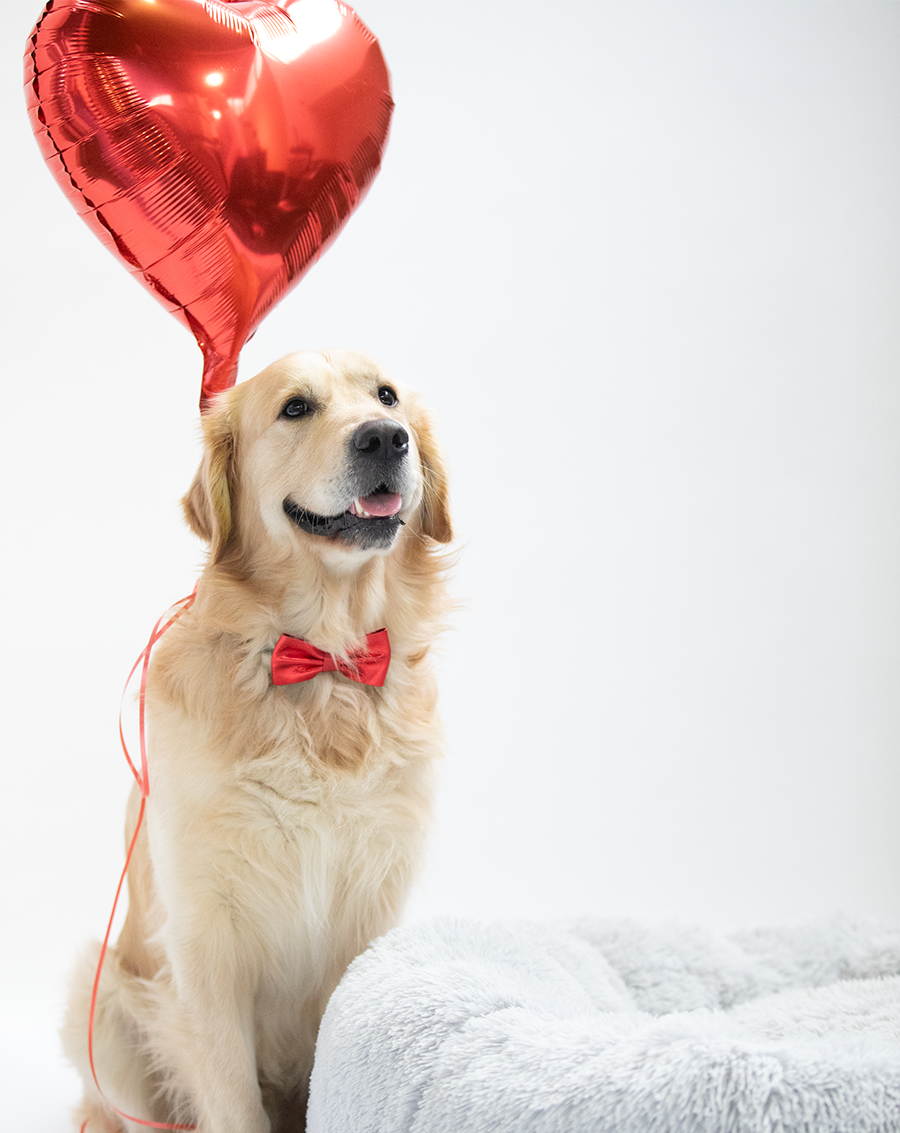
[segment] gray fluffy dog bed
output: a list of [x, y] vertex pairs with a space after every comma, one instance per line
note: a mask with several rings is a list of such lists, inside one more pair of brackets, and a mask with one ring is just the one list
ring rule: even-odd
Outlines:
[[681, 927], [649, 927], [622, 921], [585, 922], [563, 927], [528, 925], [501, 926], [442, 919], [399, 929], [378, 941], [351, 966], [329, 1004], [320, 1035], [311, 1089], [308, 1133], [708, 1133], [900, 1133], [900, 928], [840, 920], [798, 928], [748, 931], [727, 936]]

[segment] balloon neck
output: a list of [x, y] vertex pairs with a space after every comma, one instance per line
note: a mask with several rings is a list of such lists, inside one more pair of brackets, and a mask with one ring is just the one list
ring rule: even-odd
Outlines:
[[204, 365], [199, 406], [201, 415], [209, 411], [217, 395], [231, 388], [235, 383], [237, 377], [238, 361], [237, 356], [225, 358], [211, 351], [204, 351]]

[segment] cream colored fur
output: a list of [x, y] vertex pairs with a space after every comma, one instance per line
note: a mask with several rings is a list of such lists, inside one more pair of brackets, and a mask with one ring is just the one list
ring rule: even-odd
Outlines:
[[[440, 744], [429, 652], [446, 610], [439, 545], [450, 541], [445, 472], [426, 413], [412, 394], [395, 386], [367, 357], [347, 352], [291, 355], [223, 396], [204, 420], [205, 450], [202, 465], [184, 503], [188, 522], [212, 547], [193, 605], [162, 639], [152, 661], [147, 697], [150, 797], [129, 880], [129, 916], [103, 971], [95, 1027], [95, 1062], [104, 1094], [115, 1107], [146, 1121], [195, 1124], [199, 1133], [288, 1133], [304, 1129], [305, 1098], [318, 1023], [331, 992], [351, 959], [395, 923], [419, 857]], [[396, 419], [411, 434], [402, 527], [391, 548], [368, 550], [300, 530], [283, 512], [286, 497], [321, 515], [337, 514], [350, 505], [346, 492], [348, 439], [362, 422]], [[329, 672], [303, 684], [274, 687], [270, 677], [271, 650], [282, 633], [305, 639], [336, 655], [347, 655], [372, 630], [388, 628], [393, 659], [384, 688], [371, 688]], [[66, 1051], [85, 1079], [85, 1099], [77, 1120], [91, 1133], [145, 1128], [115, 1116], [94, 1088], [87, 1059], [88, 1004], [97, 956], [96, 945], [79, 963], [64, 1032]], [[309, 398], [315, 412], [296, 422], [279, 415], [292, 397]], [[382, 405], [377, 390], [387, 383], [400, 395], [397, 407]], [[138, 800], [131, 800], [126, 833], [134, 829]]]

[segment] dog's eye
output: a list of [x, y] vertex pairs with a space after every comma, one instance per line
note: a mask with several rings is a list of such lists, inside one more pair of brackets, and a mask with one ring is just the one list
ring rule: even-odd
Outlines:
[[392, 407], [398, 405], [398, 398], [394, 390], [388, 386], [381, 386], [378, 391], [378, 397], [382, 404], [388, 407]]
[[306, 400], [302, 398], [292, 398], [283, 406], [280, 416], [287, 418], [297, 418], [306, 415], [310, 410], [310, 406]]

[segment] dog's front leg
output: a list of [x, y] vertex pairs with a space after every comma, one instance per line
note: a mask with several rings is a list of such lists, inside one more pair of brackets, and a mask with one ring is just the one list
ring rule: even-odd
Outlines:
[[180, 1065], [177, 1071], [191, 1102], [197, 1133], [270, 1133], [270, 1123], [263, 1106], [256, 1065], [253, 1018], [253, 995], [249, 988], [240, 986], [232, 963], [203, 949], [199, 963], [180, 964], [174, 974], [182, 1036]]

